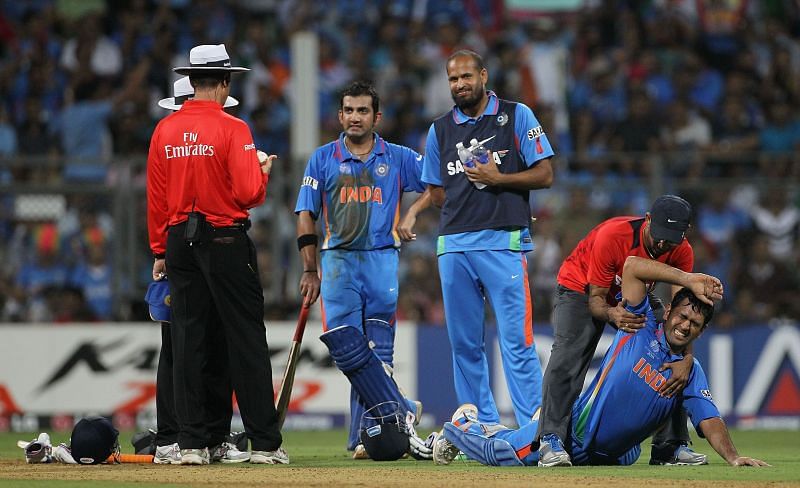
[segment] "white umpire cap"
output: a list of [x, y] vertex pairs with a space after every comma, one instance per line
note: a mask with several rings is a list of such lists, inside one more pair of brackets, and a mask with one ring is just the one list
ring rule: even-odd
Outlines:
[[[191, 99], [194, 95], [194, 89], [190, 83], [189, 77], [183, 77], [175, 81], [173, 88], [173, 97], [161, 99], [158, 103], [160, 107], [171, 110], [179, 110], [185, 101]], [[233, 97], [228, 96], [223, 107], [226, 108], [233, 107], [238, 105], [239, 101]]]
[[201, 45], [191, 48], [189, 58], [190, 66], [178, 67], [172, 69], [177, 73], [183, 75], [189, 75], [193, 72], [196, 73], [206, 71], [217, 71], [240, 72], [250, 71], [250, 68], [231, 66], [230, 58], [223, 43], [217, 45]]

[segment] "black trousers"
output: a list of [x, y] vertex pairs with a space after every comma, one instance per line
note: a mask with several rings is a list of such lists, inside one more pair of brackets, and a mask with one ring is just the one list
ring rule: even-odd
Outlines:
[[[180, 427], [176, 410], [173, 375], [173, 357], [171, 333], [172, 327], [167, 323], [162, 323], [161, 328], [162, 341], [157, 372], [156, 395], [156, 402], [157, 432], [155, 438], [156, 446], [165, 446], [177, 442]], [[225, 441], [230, 429], [232, 410], [232, 390], [228, 368], [227, 354], [220, 354], [216, 362], [210, 361], [206, 370], [208, 376], [214, 379], [206, 383], [207, 393], [207, 423], [210, 437], [208, 446], [215, 446]], [[223, 328], [218, 325], [211, 330], [221, 332]], [[218, 315], [214, 312], [216, 323], [220, 324]], [[218, 338], [219, 343], [224, 343], [224, 336]]]
[[[554, 341], [549, 361], [543, 378], [542, 403], [537, 439], [543, 435], [553, 433], [566, 442], [571, 431], [571, 416], [573, 404], [582, 390], [585, 377], [606, 323], [592, 318], [588, 305], [588, 295], [567, 289], [559, 284], [555, 293], [553, 315]], [[669, 421], [653, 435], [653, 444], [689, 441], [686, 412], [682, 408], [676, 410]], [[651, 294], [651, 303], [656, 317], [663, 317], [663, 303]]]
[[[271, 366], [263, 316], [263, 293], [258, 276], [255, 246], [242, 228], [209, 229], [202, 242], [190, 244], [184, 240], [185, 223], [170, 227], [168, 233], [166, 261], [170, 284], [174, 365], [173, 374], [176, 410], [180, 426], [178, 442], [182, 449], [210, 447], [215, 443], [207, 419], [223, 397], [221, 385], [228, 375], [237, 399], [245, 430], [253, 449], [270, 451], [278, 448], [282, 441], [275, 408]], [[228, 372], [217, 365], [227, 362]]]

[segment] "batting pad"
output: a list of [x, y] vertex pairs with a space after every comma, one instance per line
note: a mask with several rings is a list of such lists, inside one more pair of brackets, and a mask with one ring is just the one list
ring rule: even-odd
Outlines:
[[365, 322], [365, 330], [367, 338], [373, 350], [379, 359], [390, 366], [393, 366], [393, 356], [395, 332], [395, 328], [385, 321], [380, 319], [367, 319]]
[[407, 404], [393, 379], [386, 374], [382, 362], [368, 344], [367, 338], [355, 327], [343, 326], [328, 331], [321, 335], [320, 339], [327, 347], [338, 368], [345, 374], [367, 408], [389, 401], [395, 401], [405, 408]]
[[450, 422], [444, 423], [444, 432], [445, 438], [466, 454], [468, 458], [478, 461], [483, 464], [493, 466], [522, 466], [524, 465], [517, 456], [513, 446], [508, 442], [504, 440], [495, 438], [489, 438], [469, 432], [465, 432]]

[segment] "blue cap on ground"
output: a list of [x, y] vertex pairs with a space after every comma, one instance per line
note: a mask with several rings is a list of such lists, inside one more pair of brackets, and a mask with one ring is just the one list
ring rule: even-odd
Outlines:
[[149, 306], [149, 312], [151, 320], [159, 322], [170, 322], [171, 318], [170, 299], [170, 294], [169, 283], [165, 278], [151, 283], [148, 288], [145, 296], [145, 300]]

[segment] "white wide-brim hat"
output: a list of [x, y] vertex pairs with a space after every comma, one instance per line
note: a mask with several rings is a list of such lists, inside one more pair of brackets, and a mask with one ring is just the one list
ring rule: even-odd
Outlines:
[[[158, 105], [163, 108], [171, 110], [179, 110], [185, 101], [191, 99], [194, 95], [194, 89], [191, 85], [188, 77], [183, 77], [174, 82], [173, 93], [174, 96], [162, 99], [158, 103]], [[226, 108], [237, 106], [240, 102], [233, 97], [228, 96], [223, 107]]]
[[231, 66], [230, 58], [223, 43], [218, 45], [201, 45], [191, 48], [189, 58], [190, 66], [172, 68], [177, 74], [188, 75], [193, 72], [212, 71], [244, 72], [251, 70], [248, 68]]

